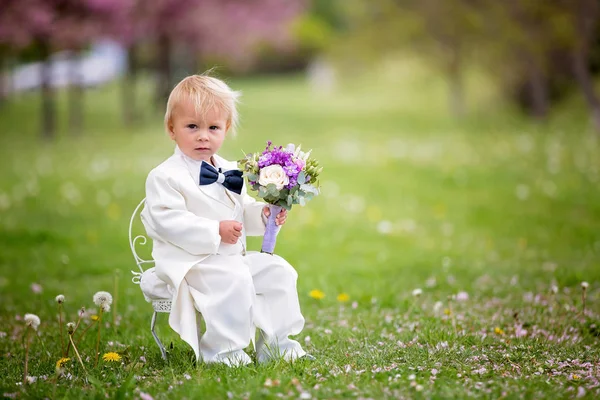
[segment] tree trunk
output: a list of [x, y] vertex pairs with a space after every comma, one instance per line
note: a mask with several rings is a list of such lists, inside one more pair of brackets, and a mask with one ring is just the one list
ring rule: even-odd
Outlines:
[[573, 60], [573, 68], [574, 74], [583, 93], [587, 104], [590, 110], [592, 122], [596, 131], [600, 133], [600, 102], [594, 88], [594, 82], [590, 73], [588, 64], [588, 58], [582, 48], [574, 49]]
[[9, 78], [9, 73], [10, 71], [8, 63], [8, 57], [6, 57], [6, 53], [0, 52], [0, 107], [4, 105], [6, 100], [8, 96], [8, 86], [7, 82]]
[[531, 109], [533, 116], [539, 120], [543, 120], [547, 118], [549, 107], [549, 94], [546, 77], [544, 75], [542, 68], [534, 61], [532, 61], [529, 66], [529, 80], [528, 84], [530, 93]]
[[52, 78], [52, 66], [50, 56], [50, 45], [46, 40], [42, 39], [39, 41], [42, 58], [41, 62], [40, 75], [42, 102], [41, 134], [44, 139], [51, 140], [56, 136], [56, 109], [54, 91], [51, 80]]
[[124, 113], [123, 118], [126, 126], [132, 126], [139, 118], [136, 107], [136, 84], [138, 72], [137, 47], [134, 43], [128, 49], [128, 54], [127, 69], [124, 82], [122, 86], [123, 106]]
[[69, 130], [72, 135], [81, 135], [83, 128], [84, 90], [81, 69], [81, 52], [79, 49], [75, 49], [71, 58], [70, 57], [71, 69], [69, 73], [69, 89], [68, 93], [69, 111]]
[[594, 0], [583, 0], [575, 9], [575, 24], [577, 35], [577, 42], [574, 47], [572, 59], [573, 63], [573, 72], [578, 83], [582, 91], [590, 111], [592, 122], [596, 131], [600, 133], [600, 102], [594, 88], [594, 82], [589, 69], [589, 51], [591, 38], [595, 31], [599, 10], [598, 3]]
[[170, 39], [167, 35], [161, 34], [158, 39], [157, 54], [158, 59], [157, 63], [158, 71], [158, 80], [156, 100], [156, 105], [162, 108], [165, 105], [171, 90], [172, 73], [171, 64], [171, 56], [172, 44]]

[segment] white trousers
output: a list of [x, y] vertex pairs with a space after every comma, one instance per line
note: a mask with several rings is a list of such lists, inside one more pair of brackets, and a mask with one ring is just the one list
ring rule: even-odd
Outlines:
[[[280, 256], [254, 252], [249, 252], [246, 256], [236, 255], [218, 255], [212, 256], [195, 265], [188, 273], [180, 290], [187, 286], [195, 309], [202, 314], [207, 329], [199, 339], [199, 351], [202, 359], [207, 363], [220, 362], [230, 365], [243, 365], [251, 362], [250, 357], [243, 351], [254, 339], [256, 328], [259, 328], [259, 338], [256, 343], [258, 362], [265, 362], [273, 358], [282, 357], [287, 360], [292, 360], [306, 354], [298, 342], [287, 337], [300, 333], [304, 325], [304, 319], [301, 313], [296, 286], [297, 274], [293, 267]], [[179, 299], [184, 299], [189, 296], [178, 296]]]

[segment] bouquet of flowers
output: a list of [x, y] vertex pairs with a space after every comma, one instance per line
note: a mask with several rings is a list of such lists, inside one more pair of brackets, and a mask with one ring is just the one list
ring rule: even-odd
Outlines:
[[312, 151], [304, 152], [293, 144], [288, 144], [285, 148], [272, 146], [272, 142], [268, 140], [266, 148], [262, 153], [251, 153], [238, 162], [240, 168], [244, 173], [252, 190], [256, 191], [259, 197], [269, 204], [270, 214], [267, 224], [261, 251], [267, 253], [273, 254], [278, 228], [275, 223], [275, 218], [282, 208], [290, 210], [293, 204], [305, 205], [307, 201], [319, 194], [319, 176], [322, 170], [317, 161], [309, 156]]

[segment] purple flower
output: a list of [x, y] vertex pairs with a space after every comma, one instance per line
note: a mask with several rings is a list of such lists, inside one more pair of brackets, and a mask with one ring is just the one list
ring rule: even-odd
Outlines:
[[267, 146], [259, 158], [258, 163], [259, 168], [263, 168], [268, 166], [277, 164], [281, 166], [289, 179], [289, 183], [286, 188], [290, 189], [297, 185], [297, 179], [299, 174], [305, 166], [304, 160], [294, 158], [293, 153], [288, 146], [285, 150], [282, 146], [274, 147], [271, 148], [272, 142], [268, 140]]
[[273, 158], [271, 153], [263, 153], [263, 154], [259, 159], [258, 164], [259, 168], [262, 168], [273, 164], [272, 159]]

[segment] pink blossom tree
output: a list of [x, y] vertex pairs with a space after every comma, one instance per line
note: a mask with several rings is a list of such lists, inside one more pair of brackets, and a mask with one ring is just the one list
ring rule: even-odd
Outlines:
[[28, 47], [36, 47], [39, 54], [44, 61], [40, 69], [42, 104], [42, 135], [46, 138], [52, 138], [55, 133], [55, 105], [53, 93], [50, 83], [51, 66], [48, 58], [51, 53], [51, 43], [50, 38], [53, 31], [53, 23], [56, 18], [55, 2], [51, 0], [4, 0], [0, 12], [0, 58], [5, 59], [11, 53], [16, 53]]
[[[17, 52], [29, 47], [35, 47], [41, 61], [42, 135], [47, 138], [55, 137], [56, 123], [56, 110], [53, 90], [51, 84], [51, 64], [50, 55], [56, 50], [71, 50], [75, 61], [86, 46], [99, 36], [118, 35], [125, 24], [126, 11], [129, 6], [129, 0], [4, 0], [0, 12], [0, 45], [7, 51]], [[73, 77], [69, 99], [70, 107], [70, 127], [74, 132], [82, 129], [83, 91], [79, 78], [79, 70], [75, 68], [71, 73]]]
[[249, 65], [257, 54], [256, 46], [267, 44], [279, 49], [292, 44], [292, 34], [287, 25], [305, 9], [305, 0], [157, 0], [149, 4], [144, 4], [135, 15], [137, 28], [136, 37], [141, 38], [141, 33], [151, 33], [156, 44], [156, 67], [158, 74], [157, 99], [164, 102], [173, 84], [173, 54], [178, 50], [194, 60], [210, 56], [225, 61], [235, 63], [240, 67]]
[[84, 91], [81, 78], [80, 58], [86, 47], [96, 39], [103, 37], [119, 38], [126, 33], [128, 11], [130, 6], [130, 0], [61, 0], [57, 5], [57, 17], [54, 23], [54, 29], [52, 39], [55, 49], [63, 49], [71, 51], [70, 89], [68, 98], [69, 106], [69, 128], [72, 133], [79, 133], [83, 128]]

